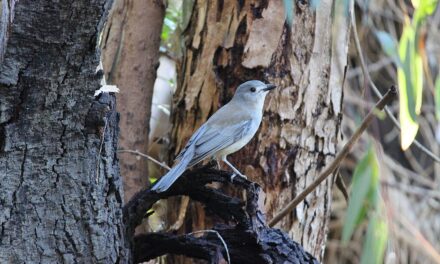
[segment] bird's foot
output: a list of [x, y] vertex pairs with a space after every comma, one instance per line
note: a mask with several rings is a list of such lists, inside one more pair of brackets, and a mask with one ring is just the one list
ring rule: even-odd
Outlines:
[[233, 173], [230, 179], [231, 183], [233, 183], [234, 178], [238, 175], [235, 173]]
[[231, 177], [231, 183], [232, 183], [235, 177], [238, 176], [239, 176], [247, 180], [247, 177], [244, 175], [240, 173], [241, 174], [233, 173]]

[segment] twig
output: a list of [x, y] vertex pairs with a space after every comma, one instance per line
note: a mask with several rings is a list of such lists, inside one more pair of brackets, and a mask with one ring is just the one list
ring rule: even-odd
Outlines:
[[[384, 67], [394, 62], [393, 61], [391, 58], [387, 57], [384, 58], [374, 63], [368, 65], [368, 71], [371, 72], [375, 72], [380, 70]], [[358, 67], [348, 71], [347, 76], [348, 79], [351, 79], [363, 73], [362, 70], [363, 69]]]
[[181, 200], [181, 202], [177, 219], [173, 225], [168, 229], [170, 230], [178, 230], [183, 225], [188, 207], [189, 203], [189, 197], [187, 196], [183, 196]]
[[359, 127], [353, 134], [348, 141], [337, 155], [331, 164], [324, 169], [316, 180], [306, 188], [303, 192], [298, 195], [285, 207], [269, 222], [269, 226], [272, 227], [277, 223], [285, 216], [295, 208], [300, 202], [304, 200], [306, 196], [316, 189], [317, 186], [322, 182], [337, 169], [342, 161], [347, 155], [350, 151], [354, 144], [357, 142], [361, 135], [366, 129], [369, 125], [373, 119], [377, 110], [383, 110], [384, 107], [395, 98], [397, 94], [397, 90], [395, 86], [391, 86], [391, 87], [385, 95], [367, 115], [364, 119]]
[[384, 186], [405, 192], [405, 193], [410, 194], [416, 195], [421, 198], [427, 198], [440, 199], [440, 194], [437, 190], [433, 189], [436, 187], [429, 188], [431, 187], [422, 187], [416, 186], [412, 184], [406, 184], [395, 181], [393, 182], [382, 180], [379, 182]]
[[170, 170], [172, 169], [166, 164], [167, 163], [161, 162], [146, 154], [140, 152], [136, 150], [129, 150], [121, 149], [116, 152], [125, 153], [129, 153], [138, 155], [148, 159], [149, 160], [165, 169]]
[[343, 195], [346, 202], [348, 203], [349, 199], [349, 197], [348, 193], [347, 188], [342, 178], [342, 176], [338, 170], [336, 177], [335, 183], [336, 185]]
[[383, 160], [388, 167], [394, 172], [396, 172], [394, 175], [398, 176], [401, 180], [404, 177], [406, 177], [406, 181], [410, 181], [419, 186], [421, 185], [425, 187], [432, 186], [436, 186], [436, 183], [432, 180], [431, 179], [422, 177], [414, 172], [403, 166], [395, 160], [385, 153], [383, 156], [384, 158]]
[[410, 239], [405, 239], [408, 243], [412, 244], [414, 243], [413, 242], [417, 241], [419, 243], [415, 243], [413, 244], [420, 247], [419, 248], [427, 254], [431, 259], [435, 261], [435, 263], [440, 263], [440, 255], [434, 247], [416, 227], [417, 226], [413, 223], [412, 223], [406, 218], [401, 214], [400, 213], [398, 218], [397, 216], [396, 219], [409, 233], [409, 235], [405, 235], [404, 238], [408, 238]]
[[211, 230], [213, 229], [209, 230], [201, 230], [192, 232], [187, 235], [192, 235], [200, 233], [212, 233], [216, 234], [219, 239], [222, 243], [225, 249], [226, 254], [227, 256], [227, 260], [228, 264], [231, 264], [230, 257], [227, 245], [225, 241], [219, 233], [215, 230]]
[[406, 159], [414, 171], [420, 175], [421, 176], [425, 178], [429, 175], [427, 174], [428, 170], [423, 168], [422, 166], [412, 152], [410, 148], [403, 153], [406, 158]]
[[[352, 26], [353, 38], [354, 36], [356, 50], [360, 60], [362, 70], [364, 75], [364, 79], [366, 79], [372, 88], [373, 91], [379, 99], [382, 99], [382, 94], [372, 80], [366, 65], [361, 49], [361, 47], [357, 31], [355, 17], [355, 12], [351, 12], [352, 14], [351, 20]], [[425, 153], [436, 162], [440, 163], [440, 157], [437, 156], [432, 152], [415, 139], [413, 142], [414, 145], [418, 147], [421, 151]], [[401, 132], [401, 128], [398, 120], [394, 116], [388, 108], [389, 107], [385, 107], [385, 112], [392, 122], [397, 129]]]

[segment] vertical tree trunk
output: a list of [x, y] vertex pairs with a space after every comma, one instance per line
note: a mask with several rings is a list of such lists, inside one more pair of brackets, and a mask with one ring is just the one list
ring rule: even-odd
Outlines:
[[[276, 84], [280, 87], [268, 96], [262, 126], [252, 141], [237, 154], [231, 156], [231, 161], [249, 177], [262, 185], [266, 193], [265, 205], [268, 219], [317, 177], [320, 170], [332, 160], [336, 152], [336, 146], [340, 133], [343, 70], [346, 62], [349, 27], [347, 22], [349, 18], [340, 13], [333, 0], [321, 0], [316, 10], [309, 6], [308, 1], [296, 1], [292, 28], [286, 23], [282, 0], [250, 0], [238, 1], [230, 0], [218, 1], [196, 0], [188, 27], [185, 32], [186, 46], [185, 55], [181, 65], [173, 120], [172, 140], [174, 147], [171, 151], [171, 157], [179, 152], [193, 132], [216, 110], [231, 98], [237, 86], [246, 80], [257, 79]], [[331, 198], [332, 181], [328, 180], [324, 183], [277, 226], [289, 231], [292, 237], [318, 258], [322, 256], [325, 245]], [[204, 211], [193, 203], [190, 207], [190, 219], [185, 222], [192, 225], [184, 228], [196, 230], [207, 228]], [[333, 24], [338, 31], [332, 35]]]
[[97, 39], [112, 1], [103, 0], [53, 1], [2, 1], [0, 59], [0, 263], [125, 263], [131, 260], [124, 234], [122, 219], [122, 185], [115, 151], [118, 133], [114, 97], [105, 93], [96, 99], [93, 95], [98, 88], [102, 75], [95, 72], [99, 62]]
[[[103, 63], [108, 83], [116, 84], [122, 90], [118, 96], [118, 110], [121, 114], [120, 149], [137, 150], [143, 153], [148, 153], [148, 139], [152, 97], [154, 84], [156, 77], [156, 71], [158, 64], [160, 37], [164, 15], [165, 7], [162, 0], [116, 0], [110, 16], [109, 22], [103, 34]], [[148, 184], [148, 173], [147, 160], [128, 153], [120, 153], [121, 174], [124, 180], [125, 201], [129, 200], [132, 195]]]

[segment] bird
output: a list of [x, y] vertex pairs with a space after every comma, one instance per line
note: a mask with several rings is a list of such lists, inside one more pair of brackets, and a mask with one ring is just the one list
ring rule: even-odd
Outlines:
[[195, 165], [205, 159], [210, 158], [214, 158], [222, 161], [232, 169], [233, 173], [231, 180], [237, 175], [247, 178], [227, 160], [227, 156], [239, 150], [249, 142], [258, 130], [262, 120], [265, 98], [269, 91], [273, 90], [276, 86], [272, 84], [266, 84], [258, 80], [250, 80], [239, 85], [232, 99], [226, 104], [215, 112], [191, 137], [176, 159], [176, 165], [166, 174], [157, 181], [150, 190], [157, 192], [163, 192], [169, 189], [172, 184], [179, 178], [186, 169]]

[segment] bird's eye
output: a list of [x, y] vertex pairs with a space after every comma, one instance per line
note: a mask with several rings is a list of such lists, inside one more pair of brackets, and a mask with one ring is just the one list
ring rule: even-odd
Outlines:
[[255, 86], [254, 88], [253, 86], [250, 90], [251, 92], [255, 92], [256, 90]]

